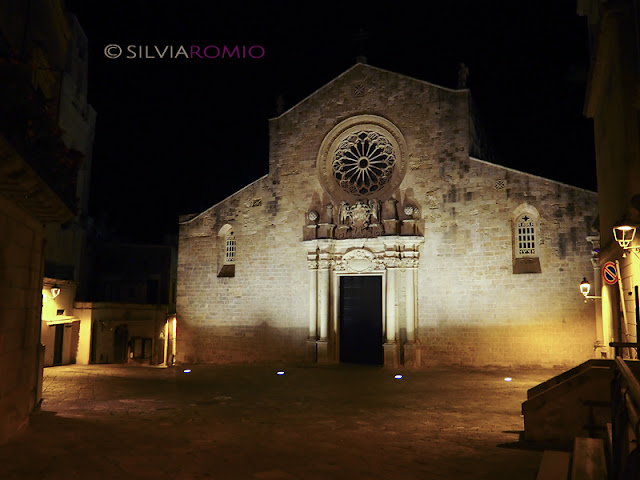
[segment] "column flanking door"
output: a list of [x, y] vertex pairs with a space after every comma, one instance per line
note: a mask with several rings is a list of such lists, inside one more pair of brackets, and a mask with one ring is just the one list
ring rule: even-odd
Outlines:
[[382, 296], [382, 276], [349, 275], [340, 277], [340, 320], [339, 324], [340, 354], [340, 361], [347, 363], [382, 365], [384, 359], [383, 355]]

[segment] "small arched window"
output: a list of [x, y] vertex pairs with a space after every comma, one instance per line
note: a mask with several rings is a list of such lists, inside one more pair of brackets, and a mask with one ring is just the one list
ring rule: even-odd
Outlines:
[[513, 274], [532, 273], [541, 273], [541, 268], [539, 259], [540, 243], [539, 213], [533, 206], [526, 204], [521, 204], [513, 213], [512, 221], [513, 231]]
[[518, 218], [516, 223], [517, 233], [516, 231], [517, 239], [517, 256], [523, 257], [524, 256], [536, 256], [536, 226], [534, 220], [530, 214], [525, 213]]
[[227, 233], [225, 240], [225, 246], [226, 244], [225, 253], [225, 259], [224, 264], [235, 264], [236, 246], [236, 241], [235, 236], [232, 230]]
[[218, 274], [218, 277], [235, 277], [235, 267], [237, 248], [236, 238], [232, 226], [228, 224], [226, 224], [219, 230], [218, 237], [222, 254], [222, 266]]

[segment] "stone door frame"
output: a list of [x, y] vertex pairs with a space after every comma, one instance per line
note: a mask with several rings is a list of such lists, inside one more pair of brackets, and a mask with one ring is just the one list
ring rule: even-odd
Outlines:
[[[383, 346], [385, 367], [395, 367], [399, 365], [420, 366], [420, 352], [417, 333], [418, 324], [417, 293], [419, 254], [419, 245], [425, 241], [423, 236], [400, 236], [395, 235], [370, 238], [348, 239], [315, 239], [302, 242], [306, 249], [309, 272], [309, 306], [307, 348], [307, 361], [321, 363], [339, 363], [339, 277], [345, 275], [382, 275], [383, 331], [385, 342]], [[405, 333], [400, 335], [402, 326]], [[401, 283], [405, 288], [399, 289]]]

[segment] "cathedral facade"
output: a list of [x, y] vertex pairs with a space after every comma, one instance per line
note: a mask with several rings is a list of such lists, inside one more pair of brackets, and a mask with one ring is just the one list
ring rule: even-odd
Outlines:
[[553, 365], [578, 363], [594, 356], [598, 336], [594, 305], [584, 302], [577, 285], [592, 272], [592, 246], [587, 240], [598, 211], [596, 193], [496, 165], [470, 155], [474, 129], [470, 116], [470, 98], [468, 89], [452, 90], [359, 63], [286, 112], [270, 121], [269, 173], [206, 211], [181, 217], [178, 260], [176, 361], [185, 363], [272, 362], [364, 363], [378, 365], [416, 367], [438, 363], [480, 365]]

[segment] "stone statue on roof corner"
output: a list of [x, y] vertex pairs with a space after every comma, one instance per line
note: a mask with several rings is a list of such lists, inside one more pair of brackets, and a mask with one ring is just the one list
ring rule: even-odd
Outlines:
[[457, 88], [459, 89], [463, 89], [467, 88], [467, 84], [469, 75], [469, 69], [464, 63], [460, 63], [459, 66], [458, 75], [458, 79]]

